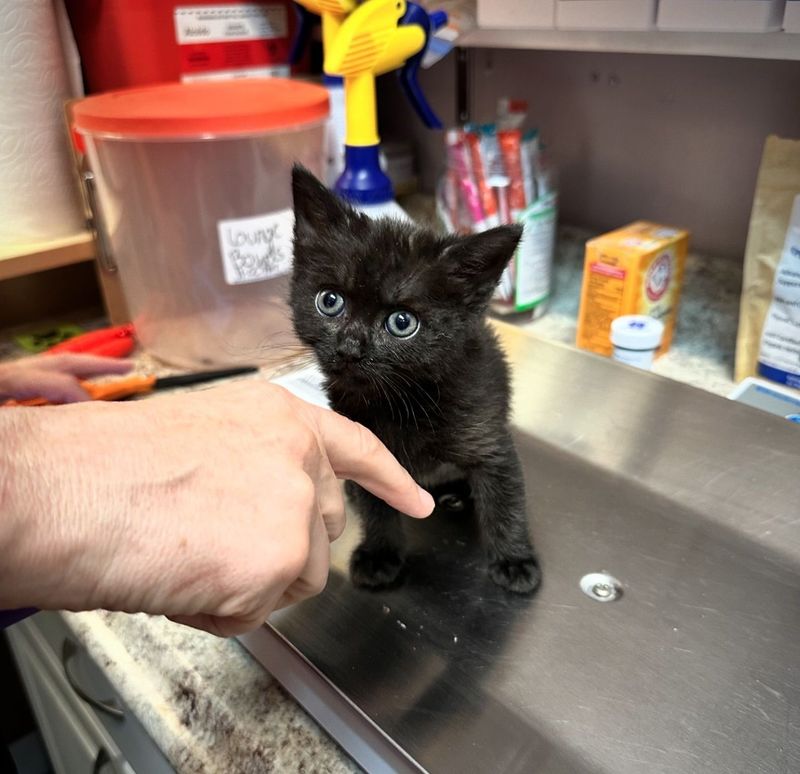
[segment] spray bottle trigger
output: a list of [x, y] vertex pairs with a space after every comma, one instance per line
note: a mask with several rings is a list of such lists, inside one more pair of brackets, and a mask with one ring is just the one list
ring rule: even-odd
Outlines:
[[441, 10], [437, 10], [429, 13], [430, 22], [432, 31], [435, 32], [448, 23], [448, 16], [446, 12]]
[[421, 27], [425, 36], [425, 43], [418, 53], [410, 57], [398, 72], [398, 76], [405, 95], [422, 121], [428, 128], [437, 129], [443, 129], [442, 123], [429, 104], [418, 82], [418, 74], [421, 63], [427, 49], [431, 36], [436, 30], [447, 23], [448, 17], [444, 11], [435, 11], [430, 14], [423, 8], [412, 0], [408, 0], [406, 12], [399, 22], [400, 26], [415, 24]]
[[289, 57], [289, 61], [291, 65], [297, 65], [302, 58], [309, 43], [313, 28], [320, 21], [319, 17], [298, 3], [294, 3], [295, 10], [297, 18], [297, 26]]

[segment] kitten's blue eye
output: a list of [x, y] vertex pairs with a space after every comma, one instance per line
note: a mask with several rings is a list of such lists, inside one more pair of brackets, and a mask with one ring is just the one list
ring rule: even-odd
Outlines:
[[315, 303], [318, 310], [321, 314], [331, 317], [335, 317], [342, 313], [345, 305], [345, 300], [341, 295], [331, 290], [322, 290], [317, 294]]
[[387, 331], [393, 336], [401, 338], [407, 338], [415, 334], [419, 328], [419, 320], [413, 313], [406, 311], [396, 311], [389, 315], [385, 323]]

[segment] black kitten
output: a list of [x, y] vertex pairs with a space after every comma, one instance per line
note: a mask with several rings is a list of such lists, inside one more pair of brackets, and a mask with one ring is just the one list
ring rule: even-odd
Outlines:
[[[334, 410], [370, 428], [424, 487], [466, 477], [487, 545], [490, 577], [497, 584], [515, 592], [532, 592], [540, 581], [540, 572], [529, 541], [522, 470], [508, 428], [509, 380], [506, 362], [484, 318], [490, 297], [522, 234], [519, 226], [506, 226], [468, 237], [441, 237], [414, 225], [386, 219], [372, 220], [345, 204], [298, 165], [293, 170], [295, 225], [291, 303], [295, 330], [302, 341], [313, 348], [326, 378], [327, 394]], [[346, 491], [359, 508], [364, 524], [364, 538], [350, 561], [354, 584], [374, 588], [390, 586], [399, 581], [405, 557], [401, 517], [394, 509], [350, 481]]]

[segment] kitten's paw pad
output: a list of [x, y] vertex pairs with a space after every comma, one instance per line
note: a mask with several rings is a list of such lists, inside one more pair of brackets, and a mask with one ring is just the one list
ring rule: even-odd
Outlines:
[[405, 559], [394, 549], [371, 550], [360, 547], [353, 552], [350, 564], [351, 577], [354, 585], [362, 588], [375, 589], [387, 588], [397, 585], [400, 581]]
[[515, 559], [501, 559], [490, 562], [488, 570], [491, 580], [499, 586], [515, 593], [526, 594], [534, 592], [540, 584], [541, 578], [541, 571], [535, 558], [530, 557]]

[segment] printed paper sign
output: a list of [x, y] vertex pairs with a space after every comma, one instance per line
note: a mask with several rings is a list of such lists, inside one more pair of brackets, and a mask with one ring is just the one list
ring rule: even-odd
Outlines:
[[178, 45], [181, 79], [185, 82], [208, 79], [224, 79], [236, 77], [258, 77], [289, 76], [289, 51], [291, 43], [289, 36], [288, 2], [274, 3], [241, 3], [225, 5], [181, 6], [174, 9], [175, 34]]
[[294, 217], [292, 209], [288, 208], [277, 212], [252, 217], [219, 221], [217, 226], [225, 280], [230, 285], [252, 283], [270, 279], [289, 273], [292, 265], [292, 241]]
[[288, 78], [290, 75], [290, 68], [287, 64], [286, 66], [270, 66], [254, 68], [246, 68], [212, 71], [207, 73], [191, 74], [192, 75], [185, 74], [181, 76], [182, 82], [186, 83], [202, 81], [209, 81], [259, 77], [282, 78]]
[[176, 38], [179, 45], [195, 43], [218, 43], [234, 41], [270, 39], [286, 37], [288, 33], [287, 7], [280, 5], [268, 5], [261, 3], [240, 3], [242, 4], [221, 5], [183, 6], [175, 8], [174, 15]]

